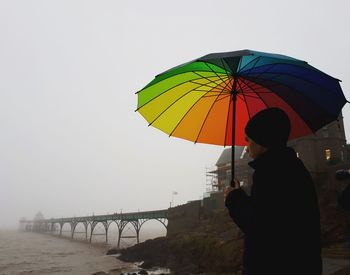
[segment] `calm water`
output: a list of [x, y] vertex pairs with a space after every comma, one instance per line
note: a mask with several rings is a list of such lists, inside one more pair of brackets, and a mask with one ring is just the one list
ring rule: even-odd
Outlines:
[[[115, 270], [110, 274], [119, 274], [122, 272], [134, 271], [136, 267], [134, 264], [124, 263], [118, 260], [114, 257], [105, 255], [108, 248], [101, 244], [89, 244], [48, 235], [39, 234], [35, 233], [0, 230], [0, 275], [21, 274], [21, 275], [32, 274], [62, 274], [66, 275], [89, 274], [100, 271], [107, 271]], [[152, 273], [158, 274], [159, 270]]]

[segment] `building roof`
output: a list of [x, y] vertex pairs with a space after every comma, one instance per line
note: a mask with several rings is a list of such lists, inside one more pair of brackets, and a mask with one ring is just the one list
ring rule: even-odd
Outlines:
[[[231, 163], [231, 148], [232, 147], [224, 149], [224, 150], [220, 156], [217, 162], [216, 161], [216, 166], [220, 166], [229, 163]], [[235, 146], [235, 161], [239, 160], [240, 159], [245, 147], [243, 146]]]

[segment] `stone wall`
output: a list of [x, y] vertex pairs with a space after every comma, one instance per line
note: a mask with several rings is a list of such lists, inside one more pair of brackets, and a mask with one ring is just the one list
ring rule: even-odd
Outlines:
[[168, 237], [173, 236], [179, 233], [189, 231], [196, 228], [198, 226], [201, 214], [204, 213], [208, 213], [213, 211], [225, 209], [223, 198], [223, 192], [217, 192], [210, 194], [210, 197], [199, 200], [189, 202], [186, 204], [174, 207], [169, 209], [168, 216], [168, 222], [167, 235]]
[[216, 193], [211, 193], [209, 197], [203, 199], [202, 204], [202, 206], [205, 211], [209, 211], [221, 209], [224, 209], [225, 207], [223, 199], [223, 192], [214, 192]]
[[169, 237], [188, 230], [198, 225], [201, 211], [201, 203], [200, 199], [195, 201], [191, 201], [186, 204], [174, 207], [168, 209], [168, 218], [167, 237]]

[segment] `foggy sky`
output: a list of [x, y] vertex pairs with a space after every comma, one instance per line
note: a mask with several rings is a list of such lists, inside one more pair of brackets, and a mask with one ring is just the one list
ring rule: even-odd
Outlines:
[[[176, 204], [200, 198], [205, 190], [206, 181], [205, 169], [215, 164], [223, 149], [217, 146], [193, 143], [168, 136], [151, 126], [135, 111], [138, 98], [134, 95], [158, 74], [172, 67], [209, 53], [247, 49], [285, 54], [307, 61], [312, 65], [343, 81], [341, 85], [348, 100], [350, 84], [350, 42], [347, 29], [350, 24], [348, 1], [307, 1], [303, 0], [291, 1], [272, 0], [268, 1], [211, 1], [207, 0], [147, 1], [31, 1], [1, 0], [0, 5], [0, 226], [16, 226], [21, 217], [31, 218], [40, 210], [46, 218], [98, 214], [168, 208], [173, 191], [177, 191]], [[350, 132], [350, 110], [347, 104], [343, 110], [347, 138]]]

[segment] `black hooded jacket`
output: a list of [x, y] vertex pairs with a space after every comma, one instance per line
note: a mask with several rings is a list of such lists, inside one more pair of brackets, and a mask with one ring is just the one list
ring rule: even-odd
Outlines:
[[343, 191], [338, 199], [338, 202], [340, 206], [346, 210], [350, 210], [350, 184], [348, 184], [346, 188]]
[[322, 275], [322, 269], [320, 234], [320, 220], [318, 202], [312, 178], [300, 159], [296, 155], [295, 151], [288, 147], [277, 149], [270, 149], [248, 164], [254, 169], [252, 190], [250, 197], [241, 189], [231, 191], [226, 198], [226, 205], [233, 220], [245, 234], [245, 245], [243, 261], [243, 275], [296, 275]]

